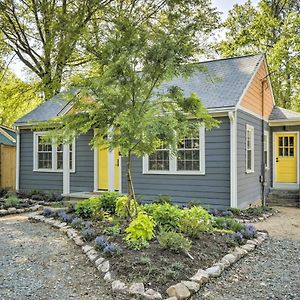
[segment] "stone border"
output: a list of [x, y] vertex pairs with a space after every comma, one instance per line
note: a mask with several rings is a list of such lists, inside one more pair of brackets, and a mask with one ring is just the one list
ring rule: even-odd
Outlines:
[[279, 211], [274, 209], [273, 208], [273, 212], [268, 212], [261, 215], [263, 216], [259, 217], [254, 217], [250, 219], [241, 219], [236, 217], [235, 220], [241, 223], [246, 223], [246, 224], [250, 223], [254, 223], [263, 221], [274, 215], [275, 215], [280, 212]]
[[124, 295], [129, 295], [133, 297], [152, 300], [163, 300], [162, 295], [156, 291], [152, 289], [145, 289], [144, 284], [142, 283], [133, 283], [128, 286], [123, 282], [114, 278], [111, 271], [109, 259], [104, 258], [91, 246], [85, 243], [78, 231], [74, 229], [67, 225], [67, 223], [58, 221], [53, 218], [47, 218], [40, 214], [35, 213], [28, 217], [30, 221], [41, 222], [48, 224], [66, 234], [76, 245], [80, 247], [91, 263], [95, 265], [101, 276], [106, 282], [111, 284], [112, 292]]
[[[47, 218], [40, 214], [35, 213], [28, 217], [30, 221], [43, 222], [65, 233], [77, 246], [81, 247], [82, 251], [95, 266], [106, 283], [110, 283], [113, 292], [131, 296], [139, 299], [162, 300], [162, 295], [158, 292], [152, 289], [145, 289], [144, 284], [142, 283], [133, 283], [128, 286], [123, 282], [113, 278], [109, 260], [103, 257], [92, 247], [84, 242], [78, 231], [67, 225], [67, 223], [58, 221], [53, 218]], [[224, 256], [221, 260], [205, 270], [199, 269], [195, 275], [190, 278], [190, 280], [183, 281], [169, 287], [166, 291], [169, 297], [167, 300], [180, 300], [187, 299], [191, 296], [199, 291], [201, 287], [205, 285], [211, 278], [219, 277], [224, 271], [264, 242], [268, 238], [268, 234], [264, 232], [257, 232], [258, 237], [256, 239], [248, 240], [246, 244], [236, 248]]]
[[24, 208], [16, 209], [18, 208], [12, 207], [11, 207], [7, 209], [0, 209], [0, 217], [1, 217], [13, 214], [19, 214], [29, 212], [34, 212], [40, 209], [38, 208], [41, 208], [41, 205], [35, 205], [35, 206]]
[[258, 236], [256, 239], [248, 240], [246, 244], [242, 246], [238, 247], [233, 251], [224, 256], [221, 260], [205, 270], [199, 269], [195, 275], [191, 277], [189, 281], [181, 281], [181, 282], [171, 286], [166, 291], [170, 298], [166, 300], [176, 300], [187, 299], [193, 294], [199, 291], [201, 287], [207, 283], [211, 278], [215, 278], [221, 276], [222, 272], [235, 263], [250, 252], [254, 250], [257, 246], [261, 245], [268, 236], [268, 234], [264, 232], [258, 232]]

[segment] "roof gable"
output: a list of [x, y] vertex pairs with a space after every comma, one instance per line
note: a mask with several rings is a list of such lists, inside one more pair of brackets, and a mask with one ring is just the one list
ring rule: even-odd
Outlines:
[[11, 145], [15, 145], [16, 141], [16, 133], [11, 129], [5, 126], [1, 125], [0, 126], [0, 144]]
[[293, 120], [297, 121], [299, 120], [300, 122], [300, 113], [290, 110], [275, 106], [270, 116], [269, 120], [272, 121], [293, 121]]

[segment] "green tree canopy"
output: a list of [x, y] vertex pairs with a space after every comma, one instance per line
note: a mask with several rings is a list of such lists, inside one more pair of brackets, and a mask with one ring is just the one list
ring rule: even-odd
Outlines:
[[16, 54], [20, 61], [40, 79], [41, 83], [41, 88], [47, 100], [60, 91], [66, 69], [71, 68], [86, 61], [81, 57], [76, 49], [79, 40], [83, 35], [91, 19], [104, 7], [111, 1], [109, 0], [65, 0], [61, 1], [55, 0], [25, 0], [21, 1], [9, 0], [0, 0], [0, 32], [4, 37], [4, 41], [11, 51]]
[[41, 103], [41, 99], [37, 95], [37, 85], [31, 84], [26, 83], [19, 79], [8, 70], [5, 75], [0, 82], [0, 124], [5, 125], [11, 127], [14, 122], [21, 117], [35, 108], [39, 104]]
[[71, 140], [74, 135], [85, 133], [91, 129], [97, 128], [92, 144], [96, 145], [106, 143], [110, 149], [118, 146], [122, 155], [128, 158], [128, 184], [129, 199], [134, 195], [131, 179], [130, 164], [132, 154], [140, 156], [152, 153], [162, 144], [170, 145], [174, 153], [178, 142], [185, 137], [190, 136], [195, 129], [199, 130], [199, 125], [204, 125], [209, 128], [217, 124], [203, 106], [200, 99], [194, 94], [184, 95], [182, 90], [175, 85], [167, 84], [176, 76], [186, 77], [196, 70], [200, 69], [198, 64], [192, 64], [196, 55], [205, 51], [204, 47], [205, 43], [200, 43], [216, 28], [218, 21], [218, 15], [208, 0], [189, 0], [183, 1], [172, 0], [168, 1], [117, 1], [115, 6], [107, 8], [105, 14], [108, 21], [105, 27], [100, 27], [94, 24], [98, 29], [90, 31], [86, 44], [86, 51], [93, 55], [93, 68], [84, 78], [80, 77], [74, 79], [75, 85], [81, 88], [79, 96], [72, 100], [74, 107], [73, 113], [59, 118], [42, 126], [56, 126], [49, 135]]
[[248, 0], [244, 5], [235, 5], [229, 13], [227, 20], [223, 24], [226, 31], [226, 38], [217, 46], [223, 56], [228, 57], [235, 55], [250, 54], [261, 52], [266, 53], [269, 66], [269, 70], [273, 86], [274, 93], [277, 104], [286, 108], [292, 108], [300, 111], [300, 11], [300, 5], [298, 1], [288, 0], [261, 0], [257, 8], [253, 6], [250, 0]]

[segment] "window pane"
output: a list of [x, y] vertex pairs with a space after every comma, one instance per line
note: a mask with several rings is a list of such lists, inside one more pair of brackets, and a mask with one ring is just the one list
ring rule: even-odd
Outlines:
[[283, 138], [281, 137], [279, 137], [279, 146], [283, 146]]
[[252, 152], [251, 150], [247, 150], [247, 170], [251, 170], [252, 168]]
[[149, 170], [160, 170], [164, 171], [165, 170], [169, 170], [169, 150], [163, 149], [158, 149], [156, 152], [150, 155], [149, 156]]
[[288, 146], [288, 137], [284, 137], [284, 146]]
[[294, 149], [292, 146], [290, 149], [290, 157], [294, 157]]
[[287, 157], [289, 156], [289, 149], [290, 148], [286, 147], [284, 149], [284, 156]]
[[199, 171], [200, 169], [200, 142], [198, 137], [194, 138], [186, 137], [182, 142], [178, 144], [177, 159], [177, 170], [180, 171]]
[[290, 147], [293, 147], [294, 145], [294, 137], [290, 137], [289, 140]]
[[283, 155], [283, 148], [281, 146], [279, 149], [279, 156], [282, 157]]
[[264, 157], [265, 165], [267, 168], [268, 164], [268, 152], [266, 151], [264, 151]]
[[52, 169], [52, 153], [39, 153], [38, 156], [38, 168], [41, 169]]

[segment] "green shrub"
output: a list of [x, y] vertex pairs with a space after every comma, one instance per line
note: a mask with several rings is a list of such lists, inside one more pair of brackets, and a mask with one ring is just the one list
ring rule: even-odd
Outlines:
[[117, 225], [111, 226], [106, 227], [103, 231], [104, 234], [112, 236], [119, 235], [121, 230], [121, 228], [119, 224], [115, 224]]
[[171, 197], [168, 195], [160, 195], [162, 194], [158, 195], [157, 199], [153, 200], [152, 203], [157, 204], [164, 204], [166, 203], [171, 204]]
[[148, 214], [152, 216], [156, 223], [160, 228], [164, 228], [167, 230], [175, 230], [175, 231], [179, 229], [179, 224], [182, 214], [183, 210], [176, 206], [165, 203], [163, 204], [152, 204], [144, 205], [144, 209]]
[[186, 206], [187, 208], [191, 208], [195, 206], [201, 206], [201, 202], [195, 201], [196, 200], [192, 200], [188, 202]]
[[235, 208], [229, 208], [228, 210], [232, 212], [235, 216], [240, 216], [241, 214], [241, 209]]
[[103, 210], [108, 212], [112, 214], [114, 214], [115, 213], [117, 197], [118, 199], [121, 195], [117, 192], [105, 192], [100, 196], [101, 204]]
[[90, 198], [82, 201], [76, 204], [76, 214], [80, 217], [84, 218], [88, 218], [92, 217], [92, 215], [101, 210], [101, 199], [97, 197], [92, 197]]
[[137, 216], [124, 231], [127, 233], [125, 240], [130, 241], [147, 241], [151, 240], [154, 236], [154, 233], [155, 223], [152, 217], [149, 216], [143, 212], [139, 212]]
[[213, 227], [221, 229], [230, 230], [234, 232], [237, 232], [245, 228], [245, 226], [231, 218], [217, 217], [216, 216], [213, 220]]
[[134, 250], [139, 250], [144, 249], [149, 247], [149, 242], [145, 240], [135, 240], [137, 241], [132, 240], [128, 240], [127, 243], [130, 248]]
[[203, 208], [199, 206], [193, 206], [192, 208], [188, 209], [184, 209], [183, 212], [182, 216], [180, 220], [180, 227], [181, 231], [191, 237], [198, 238], [201, 233], [209, 231], [212, 229], [211, 221], [212, 219], [211, 215]]
[[[128, 210], [126, 206], [128, 199], [127, 195], [122, 197], [118, 197], [116, 201], [115, 214], [121, 218], [126, 218], [128, 215]], [[138, 207], [138, 202], [137, 204], [136, 200], [132, 199], [130, 205], [130, 216], [134, 215], [135, 212]]]
[[12, 195], [10, 196], [5, 200], [5, 204], [4, 204], [6, 208], [13, 207], [17, 208], [18, 207], [19, 207], [20, 202], [18, 198], [17, 197], [17, 196]]
[[190, 249], [192, 244], [190, 240], [186, 238], [180, 233], [173, 231], [169, 231], [163, 230], [158, 234], [157, 238], [160, 245], [163, 249], [167, 249], [174, 252], [184, 252], [189, 250]]

